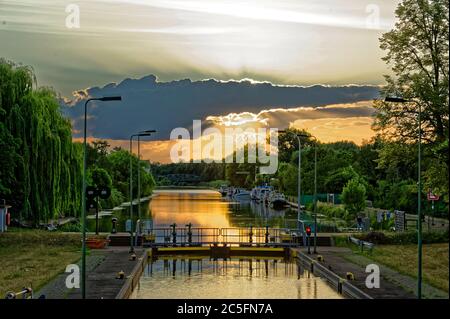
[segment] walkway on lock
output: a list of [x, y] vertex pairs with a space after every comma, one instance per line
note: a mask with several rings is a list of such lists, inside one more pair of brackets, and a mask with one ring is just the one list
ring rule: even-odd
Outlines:
[[[130, 260], [129, 247], [109, 247], [105, 249], [93, 250], [87, 257], [86, 298], [91, 299], [115, 299], [126, 282], [128, 276], [132, 274], [133, 270], [142, 259], [145, 250], [141, 248], [136, 248], [135, 251], [137, 256], [136, 260]], [[68, 289], [65, 283], [68, 273], [62, 273], [34, 294], [36, 298], [44, 294], [46, 299], [81, 299], [81, 289]], [[125, 279], [120, 279], [116, 278], [118, 272], [125, 272]], [[80, 262], [77, 264], [80, 266]]]
[[[143, 232], [142, 236], [138, 236], [135, 241], [137, 245], [145, 247], [196, 246], [224, 246], [269, 247], [293, 247], [302, 246], [304, 242], [302, 234], [296, 229], [261, 227], [242, 227], [220, 228], [209, 228], [177, 227], [176, 226], [161, 228], [153, 228]], [[110, 246], [125, 246], [130, 244], [130, 234], [126, 233], [119, 233], [109, 235]], [[330, 246], [332, 243], [330, 234], [317, 234], [317, 246]], [[313, 236], [311, 236], [311, 245], [313, 245]]]

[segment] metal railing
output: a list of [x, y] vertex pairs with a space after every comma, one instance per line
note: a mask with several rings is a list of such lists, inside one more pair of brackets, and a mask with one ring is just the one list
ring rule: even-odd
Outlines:
[[17, 292], [8, 292], [5, 297], [5, 299], [33, 299], [33, 289], [30, 287], [24, 287], [21, 291]]
[[317, 261], [312, 259], [303, 252], [299, 252], [297, 256], [298, 261], [304, 266], [309, 268], [311, 273], [326, 280], [329, 285], [335, 289], [336, 289], [339, 294], [344, 295], [351, 298], [358, 299], [373, 299], [372, 297], [358, 288], [347, 280], [341, 277]]
[[370, 253], [371, 252], [372, 252], [375, 245], [372, 243], [355, 238], [356, 237], [349, 236], [348, 238], [348, 242], [351, 243], [352, 243], [360, 247], [361, 251], [364, 251], [364, 247], [367, 247]]
[[171, 227], [159, 228], [153, 228], [149, 234], [152, 239], [152, 242], [143, 242], [147, 246], [164, 245], [177, 246], [220, 245], [265, 246], [296, 246], [300, 245], [300, 239], [298, 230], [293, 230], [285, 228], [253, 227], [207, 228], [202, 227], [198, 228], [190, 227], [177, 227], [172, 225]]
[[207, 244], [211, 244], [218, 243], [220, 234], [220, 228], [194, 228], [171, 227], [167, 228], [155, 228], [149, 233], [154, 236], [155, 243], [174, 244], [188, 244], [192, 245]]

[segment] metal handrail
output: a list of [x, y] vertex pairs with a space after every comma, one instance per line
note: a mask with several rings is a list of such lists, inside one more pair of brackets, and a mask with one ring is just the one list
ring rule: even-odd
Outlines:
[[5, 299], [19, 299], [16, 297], [22, 296], [22, 299], [33, 299], [33, 289], [30, 287], [24, 287], [21, 291], [14, 293], [16, 292], [8, 292], [5, 297]]
[[285, 228], [255, 227], [239, 227], [217, 228], [197, 227], [199, 228], [187, 227], [171, 227], [153, 228], [149, 234], [153, 235], [154, 240], [153, 244], [180, 245], [191, 245], [214, 244], [233, 245], [237, 244], [262, 245], [282, 244], [287, 245], [292, 245], [297, 244], [296, 235], [298, 231]]

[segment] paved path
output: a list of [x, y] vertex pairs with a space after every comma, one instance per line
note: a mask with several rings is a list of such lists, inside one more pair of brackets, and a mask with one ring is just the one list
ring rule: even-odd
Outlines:
[[[116, 279], [117, 273], [122, 270], [125, 274], [125, 278], [130, 274], [137, 263], [139, 258], [134, 261], [129, 260], [129, 247], [110, 247], [106, 249], [92, 250], [86, 261], [86, 270], [87, 274], [86, 283], [86, 297], [89, 299], [114, 299], [122, 287], [126, 279]], [[35, 299], [44, 294], [47, 299], [81, 299], [81, 289], [68, 289], [65, 284], [67, 273], [62, 273], [35, 294]], [[136, 254], [138, 257], [143, 254], [143, 249], [136, 249]]]
[[[324, 257], [323, 265], [341, 277], [346, 278], [347, 271], [353, 273], [356, 279], [352, 282], [355, 286], [376, 299], [408, 299], [416, 298], [416, 293], [417, 283], [416, 279], [406, 275], [401, 274], [391, 268], [378, 264], [374, 261], [364, 256], [353, 253], [351, 249], [343, 247], [318, 247], [318, 254]], [[370, 289], [366, 287], [365, 280], [368, 274], [365, 271], [366, 266], [370, 264], [377, 264], [380, 268], [380, 288], [376, 288]], [[442, 291], [427, 284], [423, 283], [423, 294], [425, 298], [448, 298], [448, 293]], [[311, 258], [317, 259], [317, 255], [311, 254]], [[306, 252], [307, 250], [302, 248], [301, 251]]]

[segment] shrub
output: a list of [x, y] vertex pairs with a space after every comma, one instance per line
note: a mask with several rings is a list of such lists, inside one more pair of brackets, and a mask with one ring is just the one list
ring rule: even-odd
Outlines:
[[62, 232], [76, 232], [81, 233], [82, 229], [81, 224], [79, 223], [68, 223], [59, 227], [58, 230]]
[[353, 215], [355, 215], [363, 210], [366, 206], [366, 188], [359, 178], [352, 178], [343, 189], [341, 197], [346, 209]]
[[66, 245], [75, 246], [81, 246], [80, 234], [63, 234], [59, 232], [51, 232], [43, 230], [26, 230], [28, 231], [9, 232], [5, 233], [0, 236], [0, 247], [7, 247], [11, 245], [30, 245], [34, 246], [39, 245], [66, 246]]
[[[376, 244], [380, 244], [382, 245], [386, 244], [394, 245], [417, 244], [417, 231], [408, 231], [406, 232], [391, 233], [375, 232], [371, 232], [357, 236], [357, 238]], [[437, 231], [423, 232], [422, 237], [422, 241], [424, 244], [441, 243], [445, 243], [449, 241], [449, 234], [448, 230], [444, 231]]]
[[335, 205], [332, 205], [324, 203], [318, 202], [317, 205], [317, 213], [320, 214], [324, 215], [328, 218], [340, 218], [344, 219], [346, 218], [348, 214], [346, 210], [343, 207]]
[[389, 244], [389, 238], [382, 232], [370, 232], [361, 236], [358, 236], [359, 238], [365, 241], [376, 244]]

